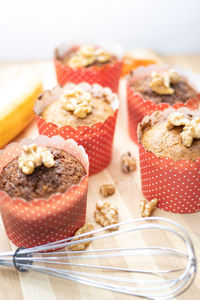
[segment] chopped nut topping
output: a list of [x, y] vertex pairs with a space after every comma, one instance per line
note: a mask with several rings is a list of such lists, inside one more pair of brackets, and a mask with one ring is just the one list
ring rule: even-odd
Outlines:
[[[92, 231], [94, 230], [94, 226], [92, 224], [86, 223], [85, 225], [77, 230], [74, 236], [75, 236]], [[86, 241], [88, 242], [79, 243], [81, 244], [72, 245], [70, 248], [70, 250], [75, 251], [80, 251], [84, 250], [88, 247], [91, 242], [92, 241]], [[86, 236], [82, 237], [73, 239], [73, 241], [75, 241], [91, 237], [93, 236], [93, 234], [89, 234]]]
[[102, 63], [109, 61], [111, 59], [111, 55], [103, 49], [101, 48], [96, 48], [92, 46], [82, 46], [75, 52], [69, 60], [68, 63], [69, 66], [73, 68], [81, 67], [85, 67], [92, 64], [96, 61]]
[[181, 134], [181, 138], [183, 143], [186, 147], [190, 147], [192, 143], [194, 138], [199, 139], [200, 139], [200, 118], [195, 118], [187, 123], [183, 129], [183, 132]]
[[78, 117], [79, 118], [86, 118], [88, 114], [92, 112], [91, 98], [91, 94], [82, 90], [80, 87], [76, 87], [75, 89], [71, 90], [66, 90], [64, 94], [62, 96], [60, 100], [62, 103], [62, 107], [68, 111], [72, 111], [74, 115]]
[[100, 193], [105, 197], [113, 195], [115, 192], [115, 186], [111, 184], [104, 184], [106, 185], [101, 185], [100, 188]]
[[103, 101], [107, 101], [108, 103], [112, 103], [116, 98], [117, 100], [117, 94], [113, 93], [111, 89], [107, 87], [103, 87], [98, 84], [94, 84], [90, 85], [85, 82], [83, 82], [77, 85], [70, 83], [69, 83], [65, 86], [65, 90], [60, 99], [63, 109], [64, 109], [73, 113], [73, 115], [79, 118], [86, 118], [88, 114], [92, 112], [92, 98], [99, 98]]
[[157, 71], [153, 71], [152, 74], [152, 81], [150, 82], [150, 86], [154, 92], [155, 92], [158, 94], [168, 94], [170, 95], [174, 93], [174, 91], [170, 86], [170, 84], [174, 84], [178, 82], [179, 80], [179, 76], [177, 72], [174, 70], [172, 69], [165, 72], [159, 73]]
[[136, 161], [134, 157], [132, 156], [130, 152], [128, 152], [124, 154], [121, 157], [121, 167], [123, 172], [125, 173], [129, 173], [136, 170]]
[[179, 75], [175, 70], [171, 69], [169, 71], [168, 69], [168, 74], [170, 81], [170, 83], [174, 84], [178, 83], [179, 79], [180, 81], [180, 76]]
[[143, 217], [149, 217], [152, 213], [152, 211], [156, 208], [158, 203], [158, 199], [154, 198], [156, 199], [152, 199], [151, 201], [146, 200], [142, 200], [140, 203], [140, 208], [142, 218]]
[[35, 168], [42, 165], [42, 164], [48, 168], [53, 167], [55, 163], [54, 158], [54, 157], [51, 153], [47, 148], [38, 147], [37, 145], [33, 144], [28, 146], [24, 145], [22, 154], [20, 155], [18, 160], [19, 166], [19, 167], [22, 171], [24, 174], [29, 175], [33, 173]]
[[198, 117], [192, 120], [190, 120], [184, 116], [184, 114], [178, 112], [174, 112], [168, 116], [167, 127], [167, 129], [171, 129], [175, 126], [184, 126], [183, 128], [183, 132], [179, 135], [181, 136], [182, 142], [186, 147], [190, 147], [192, 144], [194, 138], [199, 139], [200, 137], [200, 118]]
[[97, 48], [95, 51], [96, 60], [102, 63], [109, 61], [111, 58], [111, 57], [110, 53], [106, 52], [103, 48]]
[[168, 116], [167, 125], [167, 129], [171, 129], [175, 126], [180, 126], [184, 125], [185, 126], [189, 121], [189, 119], [185, 118], [184, 114], [183, 114], [179, 112], [175, 112], [173, 113]]
[[112, 90], [110, 88], [106, 87], [105, 88], [98, 84], [93, 84], [92, 87], [92, 91], [91, 91], [94, 97], [102, 99], [105, 101], [109, 102], [110, 103], [116, 98], [116, 94], [112, 92]]
[[[118, 208], [114, 205], [106, 201], [107, 202], [103, 202], [99, 201], [96, 205], [96, 209], [94, 213], [96, 222], [100, 224], [101, 226], [105, 227], [110, 225], [115, 224], [119, 222], [118, 215]], [[113, 228], [109, 229], [111, 230], [116, 230], [119, 228], [117, 227]]]

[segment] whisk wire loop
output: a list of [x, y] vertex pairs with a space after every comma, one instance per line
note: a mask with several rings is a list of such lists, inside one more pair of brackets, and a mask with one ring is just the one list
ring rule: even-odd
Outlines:
[[[154, 217], [127, 221], [94, 230], [88, 233], [54, 242], [48, 244], [30, 248], [19, 248], [14, 252], [6, 252], [0, 253], [0, 264], [9, 267], [14, 267], [19, 271], [24, 272], [29, 270], [69, 280], [94, 287], [148, 299], [170, 299], [182, 293], [189, 288], [193, 281], [196, 273], [196, 259], [193, 244], [190, 237], [183, 227], [171, 220], [164, 218]], [[132, 237], [139, 231], [141, 235], [146, 232], [151, 233], [157, 231], [162, 235], [162, 241], [166, 241], [164, 232], [171, 235], [183, 243], [184, 250], [171, 247], [167, 245], [157, 245], [143, 246], [135, 246], [136, 237]], [[95, 248], [95, 243], [102, 239], [108, 239], [110, 245], [117, 240], [129, 242], [125, 247]], [[78, 251], [72, 251], [70, 247], [86, 242], [93, 242], [93, 249]], [[163, 268], [163, 264], [167, 263], [171, 256], [177, 258], [177, 267], [168, 268]], [[141, 257], [148, 260], [143, 269], [144, 263], [141, 263]], [[115, 229], [116, 227], [119, 229], [108, 233], [108, 229]], [[130, 246], [132, 240], [134, 245]], [[150, 268], [153, 262], [154, 267]], [[159, 267], [156, 270], [155, 265]], [[144, 241], [146, 237], [144, 234]], [[161, 259], [164, 257], [168, 259]]]

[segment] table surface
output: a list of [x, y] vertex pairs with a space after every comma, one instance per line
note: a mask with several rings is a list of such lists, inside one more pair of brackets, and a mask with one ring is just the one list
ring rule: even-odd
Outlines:
[[[117, 204], [119, 211], [120, 221], [140, 217], [139, 206], [139, 202], [142, 198], [142, 194], [140, 188], [140, 172], [139, 168], [133, 173], [127, 175], [122, 173], [120, 169], [120, 155], [129, 150], [137, 159], [138, 166], [138, 151], [137, 147], [131, 140], [128, 135], [127, 128], [127, 121], [125, 95], [125, 87], [122, 79], [119, 92], [120, 100], [120, 107], [115, 135], [112, 161], [108, 168], [96, 175], [90, 177], [89, 181], [87, 214], [87, 221], [95, 224], [93, 216], [95, 205], [97, 200], [102, 198], [99, 192], [99, 186], [104, 183], [113, 183], [116, 187], [116, 193], [110, 199], [110, 201]], [[14, 270], [8, 269], [0, 267], [0, 300], [23, 300], [46, 299], [50, 300], [79, 299], [108, 299], [139, 299], [135, 297], [120, 295], [112, 292], [85, 286], [67, 281], [32, 272], [24, 273], [18, 273]], [[197, 257], [200, 257], [200, 235], [199, 231], [200, 225], [200, 213], [182, 215], [169, 213], [159, 209], [154, 212], [155, 216], [167, 217], [181, 224], [189, 232], [195, 247]], [[56, 81], [54, 67], [52, 61], [40, 61], [40, 62], [25, 64], [37, 69], [40, 73], [42, 77], [44, 88], [50, 88], [55, 85]], [[196, 72], [200, 72], [200, 56], [170, 56], [162, 58], [166, 63], [178, 65], [185, 68], [189, 68]], [[200, 271], [197, 271], [197, 275], [193, 284], [185, 293], [176, 299], [199, 299], [200, 289]], [[0, 251], [7, 251], [15, 249], [14, 245], [8, 240], [1, 219], [0, 221], [0, 228], [1, 232], [0, 239]], [[18, 141], [27, 136], [34, 137], [38, 135], [35, 123], [33, 122], [16, 140]], [[6, 68], [11, 70], [22, 65], [0, 63], [0, 72]], [[160, 234], [151, 236], [151, 242], [156, 244], [161, 238]], [[168, 240], [169, 246], [179, 248], [179, 241], [172, 245], [171, 240]], [[138, 239], [142, 239], [142, 244], [145, 245], [145, 241], [139, 232]], [[101, 244], [106, 247], [107, 240]], [[113, 238], [113, 242], [117, 242], [117, 238]], [[174, 264], [169, 260], [169, 266]]]

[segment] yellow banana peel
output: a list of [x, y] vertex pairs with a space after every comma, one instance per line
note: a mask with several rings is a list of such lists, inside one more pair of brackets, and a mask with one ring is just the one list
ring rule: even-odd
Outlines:
[[42, 83], [32, 68], [26, 67], [18, 68], [20, 67], [8, 67], [0, 71], [0, 148], [6, 145], [22, 131], [26, 128], [29, 123], [33, 120], [34, 116], [33, 108], [35, 101], [42, 92]]

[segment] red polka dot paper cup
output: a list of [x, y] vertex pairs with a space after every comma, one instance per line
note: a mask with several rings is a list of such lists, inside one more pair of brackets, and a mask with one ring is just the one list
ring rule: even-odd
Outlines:
[[[90, 83], [90, 84], [97, 83], [104, 87], [108, 87], [112, 89], [113, 92], [117, 93], [118, 89], [119, 81], [121, 73], [122, 63], [119, 59], [112, 63], [107, 63], [103, 65], [99, 66], [92, 66], [85, 68], [72, 68], [67, 65], [63, 64], [58, 55], [54, 60], [55, 67], [57, 78], [58, 83], [63, 86], [68, 82], [72, 82], [77, 84], [83, 81]], [[78, 49], [80, 46], [75, 46], [66, 48], [65, 46], [61, 53], [70, 51], [72, 49]], [[56, 52], [59, 52], [59, 48], [58, 48]]]
[[53, 194], [47, 199], [33, 199], [30, 201], [20, 198], [15, 198], [10, 196], [5, 192], [0, 189], [0, 209], [2, 218], [6, 232], [10, 240], [18, 247], [32, 247], [52, 242], [72, 236], [76, 231], [79, 228], [84, 225], [86, 214], [87, 190], [88, 184], [88, 158], [82, 146], [78, 146], [76, 142], [72, 140], [65, 141], [64, 139], [58, 136], [51, 138], [44, 136], [40, 136], [35, 139], [27, 139], [23, 140], [19, 143], [13, 143], [7, 146], [5, 150], [0, 152], [0, 172], [2, 172], [3, 168], [11, 161], [21, 154], [23, 144], [24, 145], [28, 145], [34, 143], [40, 146], [49, 146], [53, 148], [62, 149], [79, 159], [86, 170], [87, 174], [82, 179], [79, 184], [71, 186], [65, 193], [57, 193]]
[[69, 126], [58, 127], [58, 126], [51, 122], [47, 123], [42, 117], [41, 114], [43, 111], [49, 104], [58, 99], [62, 88], [56, 87], [58, 91], [56, 96], [49, 97], [48, 100], [42, 97], [41, 99], [37, 101], [35, 108], [37, 126], [39, 131], [39, 135], [47, 135], [49, 138], [55, 135], [59, 135], [65, 139], [73, 139], [79, 144], [83, 146], [89, 158], [89, 175], [93, 175], [98, 173], [104, 169], [110, 164], [112, 157], [112, 150], [115, 127], [118, 110], [119, 103], [117, 94], [115, 100], [111, 104], [114, 111], [114, 115], [109, 116], [104, 122], [99, 122], [95, 124], [91, 127], [87, 126], [79, 126], [76, 128]]
[[139, 142], [139, 151], [141, 175], [141, 182], [143, 194], [147, 200], [151, 200], [156, 197], [159, 200], [158, 207], [169, 212], [184, 214], [187, 213], [194, 213], [200, 211], [200, 158], [194, 161], [190, 161], [184, 159], [176, 161], [166, 157], [158, 157], [150, 151], [145, 150], [141, 142]]
[[[131, 83], [132, 83], [140, 79], [150, 75], [153, 70], [159, 70], [157, 71], [169, 69], [169, 66], [164, 66], [152, 65], [148, 67], [141, 67], [134, 71], [134, 77], [127, 77], [127, 98], [128, 120], [128, 127], [130, 136], [135, 143], [137, 143], [137, 128], [138, 124], [144, 117], [144, 116], [152, 114], [155, 111], [162, 111], [171, 106], [169, 103], [163, 103], [157, 104], [150, 100], [145, 99], [131, 87]], [[200, 91], [200, 77], [199, 75], [187, 70], [183, 70], [177, 66], [171, 68], [175, 69], [180, 74], [187, 78], [190, 84], [198, 91]], [[198, 109], [200, 102], [200, 94], [198, 94], [197, 98], [193, 99], [189, 99], [186, 103], [175, 103], [172, 107], [176, 108], [183, 107], [187, 107], [191, 109]]]

